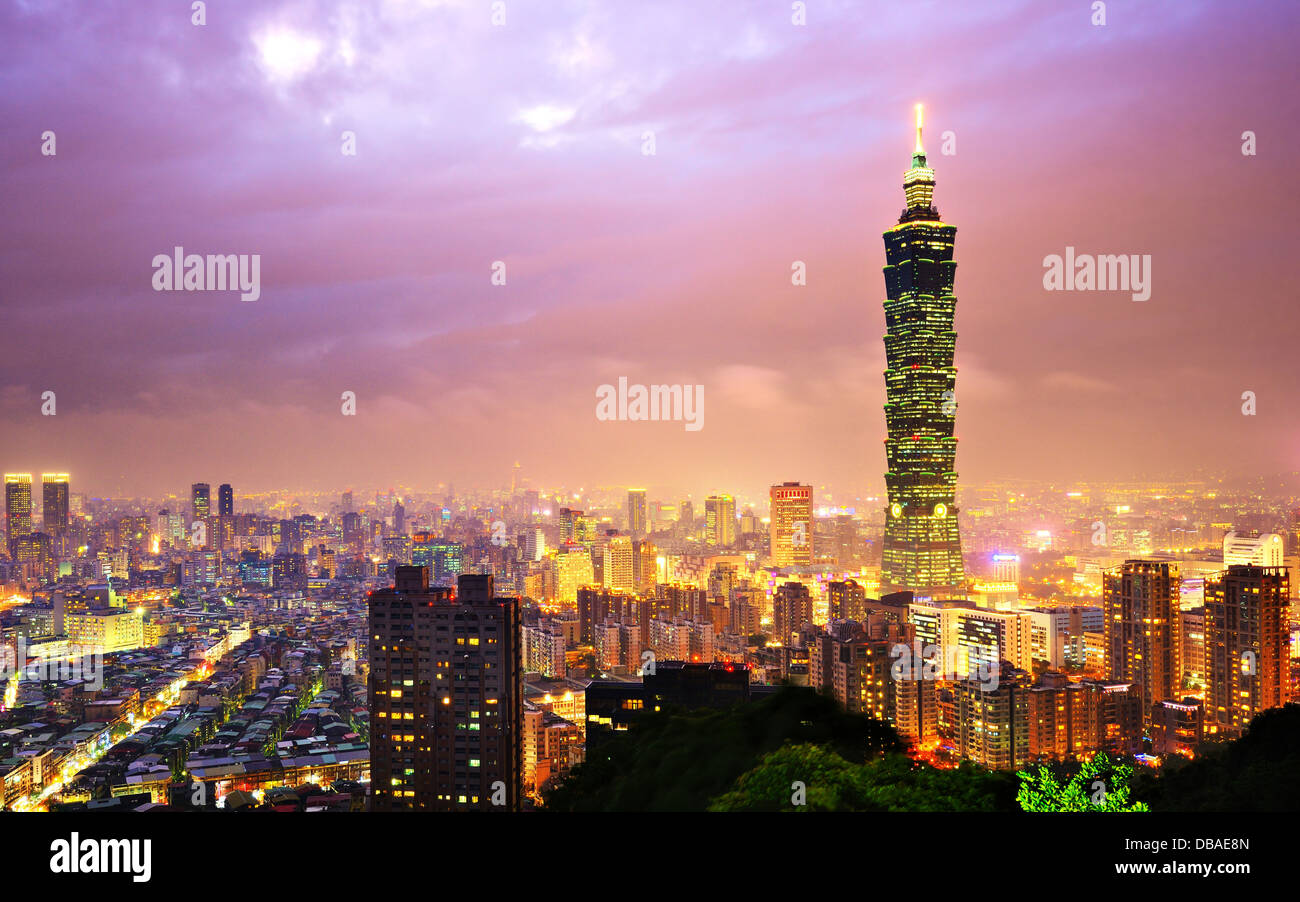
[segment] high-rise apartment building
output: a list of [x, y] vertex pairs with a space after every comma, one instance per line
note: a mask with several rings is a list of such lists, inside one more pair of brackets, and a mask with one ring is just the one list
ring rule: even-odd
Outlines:
[[894, 668], [897, 658], [895, 646], [911, 647], [916, 632], [910, 625], [878, 621], [833, 633], [821, 632], [809, 650], [809, 686], [832, 696], [850, 713], [865, 714], [878, 720], [894, 723], [896, 711], [896, 691], [904, 680], [895, 679]]
[[1029, 760], [1030, 732], [1029, 710], [1031, 682], [1030, 675], [1013, 667], [1002, 668], [997, 682], [970, 680], [957, 682], [953, 689], [955, 708], [955, 745], [960, 755], [990, 769], [1010, 770], [1022, 767]]
[[812, 600], [807, 586], [797, 582], [786, 582], [773, 593], [774, 637], [783, 645], [790, 645], [794, 643], [793, 634], [799, 630], [804, 624], [812, 621]]
[[827, 584], [828, 609], [830, 620], [849, 620], [862, 621], [866, 616], [866, 599], [865, 588], [853, 579], [839, 581], [832, 581]]
[[632, 538], [624, 536], [615, 536], [610, 539], [603, 552], [603, 585], [617, 591], [632, 591], [636, 589], [634, 550]]
[[1223, 573], [1205, 583], [1204, 643], [1205, 665], [1205, 727], [1238, 734], [1263, 710], [1283, 706], [1288, 700], [1290, 657], [1289, 615], [1290, 587], [1288, 569], [1275, 566], [1232, 565]]
[[492, 576], [462, 574], [455, 589], [430, 587], [427, 568], [398, 566], [393, 587], [370, 595], [371, 741], [372, 806], [373, 810], [518, 811], [522, 789], [523, 745], [522, 656], [518, 598], [494, 597]]
[[218, 490], [218, 516], [225, 518], [233, 517], [234, 513], [234, 496], [232, 484], [221, 484]]
[[812, 487], [797, 482], [786, 482], [770, 488], [770, 502], [769, 553], [775, 566], [808, 565], [812, 563], [813, 539]]
[[918, 104], [916, 143], [911, 166], [904, 175], [906, 206], [897, 225], [885, 232], [886, 404], [887, 506], [881, 572], [882, 591], [912, 590], [922, 596], [953, 597], [963, 594], [965, 578], [955, 504], [956, 473], [954, 332], [955, 227], [943, 223], [932, 201], [935, 178], [921, 143], [921, 112]]
[[1105, 620], [1105, 647], [1104, 668], [1108, 679], [1133, 683], [1137, 688], [1141, 699], [1143, 725], [1149, 724], [1154, 703], [1166, 700], [1178, 700], [1181, 696], [1181, 631], [1180, 600], [1181, 578], [1178, 566], [1169, 562], [1127, 559], [1121, 567], [1108, 570], [1103, 574], [1103, 609]]
[[1028, 721], [1030, 759], [1035, 761], [1052, 760], [1082, 760], [1099, 751], [1117, 755], [1137, 754], [1142, 748], [1142, 727], [1139, 698], [1133, 684], [1092, 681], [1072, 682], [1061, 671], [1048, 671], [1042, 675], [1040, 682], [1029, 690]]

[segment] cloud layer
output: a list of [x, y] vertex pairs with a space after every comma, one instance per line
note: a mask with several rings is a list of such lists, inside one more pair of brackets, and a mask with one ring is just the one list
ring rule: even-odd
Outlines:
[[[898, 218], [913, 102], [927, 104], [927, 139], [943, 218], [957, 225], [959, 464], [963, 482], [1008, 475], [1077, 480], [1219, 467], [1237, 471], [1296, 469], [1297, 314], [1289, 269], [1297, 236], [1292, 150], [1300, 139], [1293, 48], [1297, 8], [1268, 2], [1112, 4], [1106, 27], [1090, 26], [1086, 3], [808, 4], [808, 25], [791, 25], [789, 4], [506, 2], [506, 24], [494, 27], [489, 2], [352, 2], [208, 3], [206, 26], [191, 25], [188, 4], [111, 0], [0, 6], [1, 297], [7, 341], [0, 363], [0, 458], [6, 470], [69, 470], [84, 491], [174, 492], [199, 479], [250, 488], [507, 483], [514, 459], [535, 482], [583, 486], [636, 482], [667, 492], [750, 491], [790, 478], [851, 492], [879, 489], [883, 460], [883, 231]], [[260, 253], [263, 295], [252, 304], [231, 293], [154, 293], [149, 261], [179, 245], [194, 253]], [[623, 375], [634, 382], [705, 384], [707, 427], [597, 421], [594, 389]], [[1153, 294], [1044, 292], [1042, 259], [1070, 245], [1085, 253], [1151, 254]], [[43, 390], [57, 391], [58, 416], [39, 416]], [[340, 416], [341, 392], [356, 392], [358, 416]], [[1258, 156], [1241, 155], [1243, 131], [1257, 132]], [[39, 153], [45, 130], [57, 133], [57, 157]], [[807, 286], [791, 286], [792, 262], [807, 264]], [[1240, 414], [1246, 390], [1257, 394], [1257, 416]], [[506, 285], [490, 284], [493, 261], [506, 263]], [[357, 156], [342, 154], [343, 132], [355, 133]], [[953, 132], [956, 154], [940, 154], [943, 132]]]

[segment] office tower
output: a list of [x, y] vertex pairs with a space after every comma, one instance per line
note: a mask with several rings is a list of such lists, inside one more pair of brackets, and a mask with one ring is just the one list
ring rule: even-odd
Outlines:
[[583, 512], [565, 507], [559, 509], [560, 540], [561, 544], [575, 542], [579, 529], [579, 522]]
[[646, 491], [642, 489], [630, 489], [627, 494], [627, 506], [628, 532], [634, 538], [638, 539], [645, 535], [647, 522], [647, 506]]
[[706, 537], [708, 545], [716, 547], [730, 547], [736, 542], [736, 515], [734, 498], [730, 495], [720, 494], [707, 497], [705, 502], [706, 520]]
[[494, 597], [492, 577], [485, 575], [461, 575], [456, 589], [430, 587], [427, 568], [398, 566], [393, 588], [374, 592], [369, 600], [371, 686], [371, 761], [373, 810], [518, 811], [522, 787], [523, 735], [521, 624], [517, 598]]
[[774, 638], [783, 645], [796, 644], [793, 636], [803, 625], [812, 621], [812, 601], [808, 588], [801, 583], [793, 582], [786, 582], [773, 593]]
[[793, 482], [786, 482], [770, 488], [770, 555], [775, 566], [808, 565], [812, 563], [813, 536], [812, 501], [812, 487]]
[[191, 486], [191, 523], [208, 519], [210, 515], [210, 485], [205, 483], [196, 483]]
[[1020, 558], [1018, 554], [997, 553], [992, 556], [992, 581], [996, 583], [1011, 584], [1018, 584], [1020, 576]]
[[958, 596], [963, 592], [965, 579], [955, 503], [956, 472], [954, 332], [955, 227], [942, 223], [932, 201], [935, 179], [921, 144], [921, 111], [917, 106], [917, 139], [910, 169], [903, 175], [906, 206], [897, 225], [884, 233], [887, 262], [884, 271], [886, 286], [886, 438], [888, 508], [883, 543], [881, 582], [883, 592], [910, 589], [921, 595]]
[[67, 531], [70, 523], [69, 490], [69, 475], [65, 473], [43, 473], [42, 478], [42, 505], [43, 531], [56, 540]]
[[6, 530], [11, 554], [16, 539], [32, 533], [32, 474], [10, 474], [5, 474]]
[[354, 497], [352, 489], [342, 493], [340, 505], [342, 512], [346, 513], [354, 511]]
[[218, 516], [225, 518], [233, 517], [234, 513], [234, 498], [233, 487], [229, 484], [220, 484], [218, 491]]
[[625, 536], [616, 536], [610, 539], [603, 552], [603, 585], [613, 590], [634, 591], [636, 587], [635, 582], [634, 551], [632, 539]]
[[392, 514], [393, 533], [399, 536], [404, 536], [406, 531], [405, 509], [400, 500], [394, 503]]
[[1141, 699], [1143, 726], [1149, 723], [1154, 703], [1165, 700], [1176, 700], [1180, 697], [1181, 665], [1180, 570], [1174, 563], [1128, 559], [1121, 567], [1108, 570], [1103, 574], [1103, 610], [1105, 618], [1104, 671], [1109, 679], [1133, 683], [1138, 689]]
[[282, 519], [277, 522], [278, 536], [277, 547], [288, 552], [301, 552], [303, 543], [302, 534], [302, 524], [296, 519], [292, 520]]
[[1223, 543], [1223, 563], [1226, 568], [1235, 565], [1253, 565], [1259, 567], [1284, 567], [1284, 543], [1280, 534], [1249, 534], [1232, 531], [1225, 535]]
[[1205, 725], [1217, 724], [1219, 730], [1235, 733], [1248, 726], [1252, 718], [1264, 710], [1281, 706], [1287, 703], [1290, 660], [1288, 612], [1290, 597], [1289, 573], [1286, 568], [1274, 566], [1230, 565], [1224, 573], [1205, 582], [1205, 666], [1206, 672]]

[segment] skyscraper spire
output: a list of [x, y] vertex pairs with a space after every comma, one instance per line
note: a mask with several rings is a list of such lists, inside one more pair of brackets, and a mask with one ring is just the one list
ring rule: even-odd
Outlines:
[[907, 205], [899, 222], [918, 219], [937, 219], [938, 215], [932, 204], [935, 176], [933, 169], [928, 167], [926, 155], [922, 143], [922, 105], [918, 103], [915, 107], [916, 117], [916, 142], [910, 168], [904, 173], [904, 188]]

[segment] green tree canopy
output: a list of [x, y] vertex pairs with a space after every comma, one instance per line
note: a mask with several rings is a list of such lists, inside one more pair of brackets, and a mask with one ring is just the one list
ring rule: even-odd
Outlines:
[[[1014, 779], [1010, 774], [993, 772], [968, 763], [956, 769], [938, 769], [896, 753], [854, 764], [829, 750], [811, 745], [788, 745], [765, 756], [757, 766], [739, 777], [733, 789], [716, 798], [708, 808], [712, 811], [930, 811], [1014, 811]], [[796, 789], [802, 787], [802, 804], [796, 804]]]
[[1038, 765], [1030, 771], [1019, 771], [1020, 786], [1017, 795], [1017, 801], [1024, 810], [1034, 812], [1126, 812], [1149, 811], [1148, 804], [1132, 800], [1129, 782], [1133, 775], [1133, 768], [1127, 764], [1113, 763], [1105, 753], [1098, 752], [1090, 759], [1063, 785], [1048, 765]]

